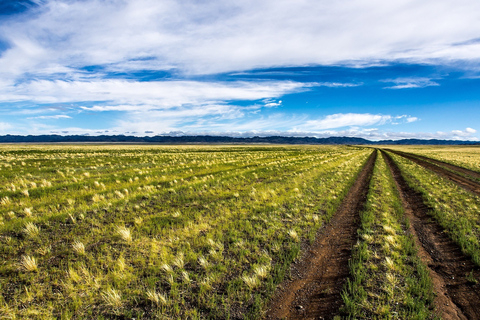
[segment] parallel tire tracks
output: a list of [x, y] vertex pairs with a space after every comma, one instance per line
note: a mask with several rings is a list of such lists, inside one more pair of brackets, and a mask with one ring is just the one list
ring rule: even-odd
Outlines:
[[350, 259], [353, 246], [357, 240], [357, 231], [359, 223], [359, 214], [365, 202], [378, 151], [374, 151], [365, 165], [337, 211], [328, 224], [320, 231], [314, 244], [298, 264], [294, 266], [293, 273], [297, 275], [292, 281], [285, 283], [271, 302], [269, 310], [266, 315], [266, 319], [330, 319], [339, 314], [339, 310], [343, 303], [341, 296], [341, 291], [349, 275], [348, 259]]
[[480, 319], [480, 285], [469, 280], [472, 276], [476, 279], [480, 279], [480, 271], [466, 255], [462, 253], [458, 245], [451, 240], [440, 225], [434, 221], [428, 214], [429, 209], [423, 202], [422, 195], [409, 186], [403, 177], [401, 171], [389, 155], [381, 151], [391, 171], [397, 185], [402, 202], [405, 208], [406, 215], [410, 222], [410, 232], [414, 237], [419, 249], [419, 255], [423, 262], [429, 267], [437, 297], [435, 302], [438, 315], [445, 319]]
[[[422, 156], [415, 155], [408, 153], [387, 149], [388, 151], [401, 156], [414, 162], [440, 175], [449, 179], [465, 189], [475, 194], [480, 195], [480, 183], [476, 182], [461, 175], [460, 173], [476, 178], [480, 178], [480, 173], [436, 160]], [[459, 173], [452, 172], [454, 171]]]

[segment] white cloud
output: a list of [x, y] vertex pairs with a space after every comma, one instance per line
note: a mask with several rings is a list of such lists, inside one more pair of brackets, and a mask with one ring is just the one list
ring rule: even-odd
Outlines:
[[418, 77], [416, 78], [403, 78], [391, 79], [383, 80], [383, 82], [388, 82], [395, 83], [395, 86], [385, 87], [387, 89], [400, 89], [417, 88], [421, 88], [431, 86], [439, 86], [439, 84], [431, 79], [427, 78]]
[[5, 132], [13, 128], [14, 127], [10, 124], [5, 122], [0, 122], [0, 132]]
[[464, 129], [466, 130], [453, 130], [451, 133], [456, 137], [460, 138], [469, 137], [476, 133], [477, 132], [475, 129], [469, 128]]
[[67, 115], [51, 115], [49, 116], [44, 116], [30, 117], [26, 119], [69, 119], [73, 118]]
[[356, 0], [336, 1], [304, 0], [300, 1], [276, 0], [232, 2], [217, 0], [207, 2], [164, 0], [160, 1], [148, 0], [103, 1], [95, 0], [71, 1], [45, 0], [37, 11], [0, 24], [0, 34], [11, 46], [0, 58], [0, 72], [6, 77], [19, 77], [27, 73], [35, 75], [61, 73], [73, 78], [83, 76], [78, 67], [100, 65], [114, 71], [137, 70], [167, 70], [173, 68], [195, 73], [214, 73], [265, 67], [321, 64], [328, 65], [347, 63], [354, 65], [373, 65], [394, 60], [434, 63], [444, 63], [461, 60], [477, 63], [480, 56], [480, 43], [475, 40], [480, 33], [480, 2], [473, 0], [452, 1], [448, 0], [403, 1]]
[[332, 88], [339, 87], [355, 87], [360, 86], [364, 83], [347, 83], [329, 82], [321, 82], [317, 84], [319, 85], [317, 86], [332, 87]]
[[388, 115], [382, 115], [364, 114], [348, 113], [346, 114], [337, 114], [329, 115], [319, 120], [311, 120], [307, 121], [302, 125], [300, 126], [299, 130], [310, 130], [314, 131], [351, 126], [361, 126], [380, 125], [392, 119], [392, 116]]
[[4, 92], [0, 97], [0, 102], [29, 101], [40, 103], [63, 103], [83, 101], [109, 101], [110, 105], [104, 106], [98, 105], [92, 108], [83, 108], [92, 111], [136, 111], [181, 106], [187, 104], [196, 104], [201, 105], [214, 102], [236, 100], [258, 100], [268, 98], [276, 98], [286, 94], [308, 90], [313, 84], [288, 81], [234, 82], [169, 81], [157, 81], [145, 82], [121, 80], [64, 81], [37, 80], [3, 88]]

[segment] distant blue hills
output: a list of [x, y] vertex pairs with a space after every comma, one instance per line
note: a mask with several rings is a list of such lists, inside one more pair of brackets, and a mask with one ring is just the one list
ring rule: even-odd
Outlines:
[[127, 143], [150, 144], [315, 144], [338, 145], [480, 145], [480, 142], [474, 141], [446, 140], [430, 139], [431, 140], [417, 139], [387, 140], [371, 141], [366, 139], [353, 137], [330, 137], [326, 138], [304, 137], [269, 136], [265, 137], [256, 136], [252, 137], [241, 137], [196, 135], [174, 136], [162, 135], [149, 137], [149, 136], [140, 137], [136, 136], [116, 135], [101, 135], [97, 136], [81, 135], [5, 135], [0, 137], [0, 143]]

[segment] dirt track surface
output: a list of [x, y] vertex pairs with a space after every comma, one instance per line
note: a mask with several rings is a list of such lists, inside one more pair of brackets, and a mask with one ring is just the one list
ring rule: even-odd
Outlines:
[[341, 296], [341, 291], [349, 275], [348, 261], [351, 256], [352, 247], [357, 240], [357, 232], [359, 221], [359, 212], [364, 205], [378, 151], [374, 151], [370, 157], [336, 213], [325, 227], [319, 231], [315, 242], [299, 263], [295, 265], [292, 271], [294, 279], [281, 285], [280, 289], [270, 303], [270, 307], [265, 319], [330, 319], [339, 314], [339, 310], [343, 303]]
[[388, 151], [396, 154], [406, 158], [430, 170], [435, 172], [440, 175], [449, 179], [465, 189], [478, 195], [480, 195], [480, 183], [471, 180], [459, 174], [460, 173], [470, 176], [474, 178], [480, 178], [480, 174], [477, 172], [446, 163], [426, 157], [398, 151], [388, 149]]
[[422, 195], [409, 186], [403, 178], [399, 169], [388, 154], [382, 152], [393, 175], [400, 193], [401, 199], [405, 208], [406, 215], [410, 222], [410, 232], [414, 237], [419, 249], [419, 255], [423, 262], [429, 267], [437, 297], [435, 301], [437, 314], [446, 320], [453, 319], [480, 319], [480, 285], [468, 280], [468, 274], [474, 275], [475, 279], [480, 279], [480, 271], [467, 256], [462, 253], [460, 247], [450, 239], [441, 226], [428, 215], [429, 208], [422, 202]]

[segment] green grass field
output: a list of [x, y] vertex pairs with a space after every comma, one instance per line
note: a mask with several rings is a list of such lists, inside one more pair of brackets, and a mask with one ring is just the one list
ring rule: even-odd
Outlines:
[[[335, 213], [373, 149], [365, 147], [335, 146], [138, 146], [0, 145], [0, 319], [260, 319], [278, 284], [288, 278], [292, 262], [301, 257], [306, 245], [313, 243], [318, 231]], [[351, 318], [392, 318], [392, 313], [406, 319], [415, 314], [432, 318], [434, 294], [427, 271], [418, 257], [414, 241], [407, 231], [408, 224], [392, 177], [383, 159], [378, 156], [365, 208], [360, 212], [359, 239], [350, 262], [351, 276], [343, 292], [345, 306], [342, 312]], [[478, 266], [480, 257], [478, 212], [480, 198], [410, 161], [393, 155], [408, 182], [424, 195], [425, 202], [433, 208], [432, 218], [442, 225], [463, 250]], [[415, 152], [471, 167], [464, 159], [480, 159], [478, 149], [449, 148], [437, 153], [429, 148], [411, 148], [404, 151]], [[449, 151], [459, 155], [457, 162]]]

